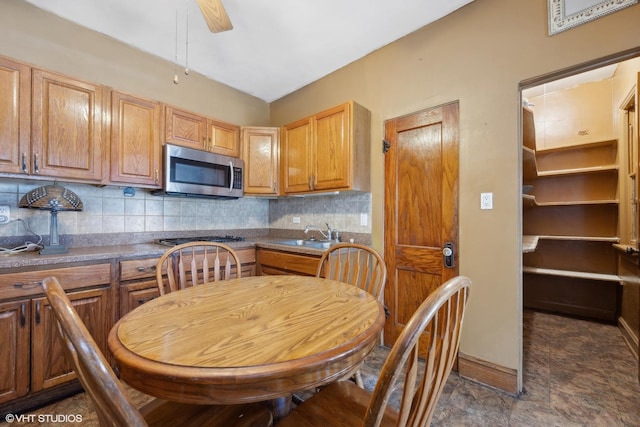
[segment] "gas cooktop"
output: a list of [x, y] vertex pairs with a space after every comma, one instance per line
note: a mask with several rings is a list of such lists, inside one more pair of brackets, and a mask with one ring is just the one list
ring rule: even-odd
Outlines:
[[240, 237], [229, 235], [223, 236], [200, 236], [196, 237], [174, 238], [160, 239], [157, 243], [167, 246], [174, 246], [185, 243], [192, 242], [200, 241], [217, 242], [224, 242], [222, 243], [231, 242], [243, 241], [246, 239], [244, 237]]

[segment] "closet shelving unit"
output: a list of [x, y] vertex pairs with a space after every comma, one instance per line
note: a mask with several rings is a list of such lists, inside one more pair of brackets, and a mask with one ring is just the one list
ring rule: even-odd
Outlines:
[[523, 108], [523, 185], [532, 186], [531, 191], [523, 195], [523, 265], [524, 307], [544, 310], [614, 322], [616, 318], [619, 278], [617, 274], [616, 255], [613, 244], [618, 243], [618, 178], [617, 141], [613, 140], [542, 150], [535, 150], [535, 130], [532, 111]]

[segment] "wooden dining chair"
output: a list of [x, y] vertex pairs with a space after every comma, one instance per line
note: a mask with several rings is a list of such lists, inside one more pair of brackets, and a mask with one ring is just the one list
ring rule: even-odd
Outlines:
[[241, 263], [238, 255], [232, 248], [223, 243], [199, 241], [177, 245], [166, 251], [159, 259], [156, 265], [156, 278], [160, 295], [190, 286], [231, 278], [233, 269], [235, 269], [235, 277], [241, 278]]
[[319, 262], [316, 274], [317, 277], [322, 277], [348, 283], [366, 291], [382, 303], [387, 273], [384, 261], [380, 254], [374, 249], [365, 245], [353, 243], [339, 243], [325, 251]]
[[259, 404], [228, 405], [224, 406], [195, 405], [154, 399], [138, 410], [130, 401], [125, 390], [108, 363], [55, 277], [48, 277], [43, 280], [42, 285], [57, 323], [59, 333], [64, 344], [63, 348], [68, 359], [72, 362], [75, 371], [82, 385], [95, 407], [100, 425], [129, 427], [136, 426], [247, 426], [273, 426], [272, 414], [268, 408]]
[[[335, 280], [351, 284], [370, 293], [382, 304], [384, 296], [384, 289], [387, 273], [386, 266], [382, 257], [375, 249], [361, 244], [351, 243], [339, 243], [325, 251], [319, 262], [316, 276]], [[353, 375], [353, 379], [359, 387], [364, 388], [361, 372], [357, 370]]]
[[[404, 328], [390, 352], [382, 368], [373, 392], [359, 388], [352, 381], [337, 381], [320, 390], [294, 409], [278, 423], [278, 427], [347, 426], [413, 426], [429, 426], [437, 402], [457, 356], [461, 329], [470, 291], [471, 281], [463, 276], [457, 276], [447, 281], [430, 294], [418, 308]], [[397, 411], [388, 405], [396, 384], [401, 392], [401, 403]], [[419, 354], [424, 358], [424, 370], [419, 369]]]

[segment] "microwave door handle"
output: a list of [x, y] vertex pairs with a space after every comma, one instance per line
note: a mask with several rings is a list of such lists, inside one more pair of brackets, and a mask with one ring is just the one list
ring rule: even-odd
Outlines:
[[230, 177], [231, 175], [229, 191], [231, 194], [233, 187], [234, 183], [234, 179], [233, 162], [231, 161], [229, 161], [230, 171]]

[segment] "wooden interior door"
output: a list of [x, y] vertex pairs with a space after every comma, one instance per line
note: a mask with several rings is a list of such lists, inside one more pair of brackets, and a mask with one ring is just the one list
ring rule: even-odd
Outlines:
[[[456, 254], [458, 245], [458, 101], [394, 119], [385, 122], [385, 139], [389, 146], [385, 158], [385, 261], [388, 271], [388, 280], [385, 290], [385, 302], [391, 314], [385, 323], [384, 344], [391, 346], [421, 302], [443, 282], [458, 274]], [[446, 268], [444, 252], [446, 245], [451, 245], [454, 264]]]

